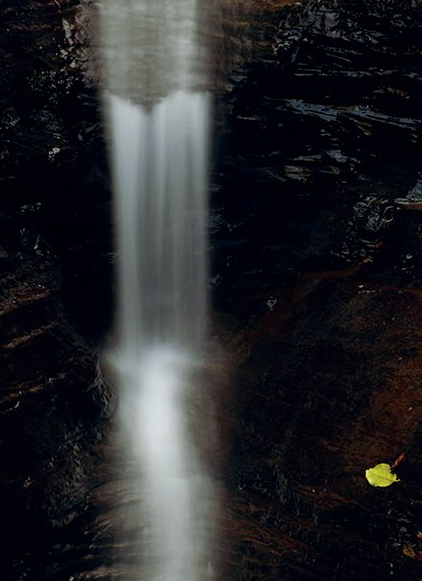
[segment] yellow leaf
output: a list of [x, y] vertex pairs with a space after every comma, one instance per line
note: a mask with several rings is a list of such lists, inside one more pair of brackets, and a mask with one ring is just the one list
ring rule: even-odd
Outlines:
[[381, 463], [372, 468], [366, 470], [366, 478], [371, 485], [377, 487], [386, 487], [390, 486], [394, 482], [399, 481], [397, 475], [391, 472], [391, 466], [385, 463]]

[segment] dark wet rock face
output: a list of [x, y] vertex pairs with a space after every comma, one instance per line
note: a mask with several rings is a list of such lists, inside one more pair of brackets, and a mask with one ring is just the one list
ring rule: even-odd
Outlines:
[[2, 32], [0, 42], [2, 65], [0, 72], [0, 348], [0, 510], [3, 534], [0, 549], [1, 575], [4, 580], [64, 578], [73, 556], [62, 557], [70, 534], [74, 528], [82, 535], [84, 521], [89, 511], [89, 490], [96, 484], [106, 426], [115, 406], [112, 393], [99, 376], [97, 349], [93, 341], [107, 328], [109, 318], [106, 308], [110, 294], [109, 270], [110, 230], [109, 223], [107, 169], [96, 91], [85, 72], [84, 15], [78, 2], [66, 1], [21, 2], [1, 2]]
[[[421, 482], [421, 395], [419, 387], [421, 368], [421, 291], [380, 285], [367, 267], [359, 271], [341, 271], [304, 276], [296, 287], [272, 295], [273, 309], [251, 321], [238, 350], [240, 361], [235, 375], [236, 395], [236, 416], [230, 469], [233, 489], [232, 515], [229, 523], [238, 556], [236, 579], [313, 579], [372, 580], [378, 574], [416, 581], [420, 574], [420, 564], [402, 552], [409, 546], [420, 552], [419, 528], [422, 508], [418, 499]], [[388, 489], [373, 489], [365, 481], [365, 470], [384, 460], [391, 464], [403, 450], [408, 459], [397, 469], [402, 482]], [[263, 292], [248, 301], [258, 311], [268, 299], [268, 293]]]
[[[109, 280], [111, 248], [109, 179], [102, 125], [100, 118], [97, 90], [88, 72], [89, 47], [87, 43], [89, 2], [62, 1], [18, 2], [3, 2], [1, 6], [3, 29], [0, 45], [3, 64], [0, 71], [1, 105], [0, 134], [1, 140], [0, 212], [26, 218], [28, 234], [37, 237], [36, 231], [48, 240], [65, 265], [63, 291], [75, 317], [88, 332], [94, 333], [110, 324], [106, 309], [110, 304]], [[83, 297], [77, 295], [84, 286]]]
[[99, 376], [98, 361], [93, 347], [74, 329], [60, 295], [62, 273], [50, 246], [38, 236], [34, 239], [22, 238], [23, 224], [2, 218], [0, 239], [2, 275], [0, 285], [0, 357], [2, 372], [0, 403], [0, 456], [2, 460], [0, 479], [0, 508], [5, 534], [0, 549], [4, 579], [41, 578], [48, 558], [44, 553], [46, 539], [53, 536], [58, 543], [63, 530], [84, 514], [88, 491], [95, 483], [105, 426], [115, 407], [112, 393]]
[[[232, 450], [230, 455], [231, 511], [225, 522], [234, 551], [225, 562], [233, 579], [369, 581], [381, 577], [411, 581], [420, 579], [421, 465], [421, 360], [422, 298], [420, 184], [422, 7], [420, 2], [318, 0], [282, 7], [269, 1], [254, 25], [259, 44], [254, 60], [242, 68], [243, 77], [227, 97], [229, 126], [222, 140], [223, 153], [215, 195], [214, 246], [226, 262], [217, 264], [216, 299], [226, 312], [232, 333], [227, 341], [235, 355]], [[402, 451], [407, 457], [397, 470], [402, 482], [387, 489], [372, 489], [365, 480], [365, 470], [381, 461], [392, 464]]]
[[[420, 55], [422, 18], [420, 4], [406, 2], [312, 2], [278, 8], [269, 1], [261, 15], [261, 23], [254, 23], [259, 40], [256, 60], [243, 70], [245, 76], [228, 97], [230, 105], [230, 131], [223, 143], [228, 149], [219, 169], [221, 177], [215, 199], [225, 220], [214, 245], [227, 257], [226, 275], [232, 285], [237, 272], [259, 284], [309, 268], [339, 267], [359, 259], [377, 257], [389, 236], [397, 237], [403, 205], [395, 200], [406, 196], [418, 182], [420, 169], [421, 110], [420, 103], [422, 87]], [[398, 269], [407, 266], [400, 256], [393, 261]]]

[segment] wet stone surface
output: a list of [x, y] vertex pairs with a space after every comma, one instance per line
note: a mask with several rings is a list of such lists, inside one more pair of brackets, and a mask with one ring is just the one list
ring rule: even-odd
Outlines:
[[[221, 137], [222, 148], [214, 199], [225, 227], [213, 238], [217, 256], [223, 256], [218, 280], [227, 279], [229, 287], [236, 283], [236, 277], [258, 284], [268, 283], [302, 270], [341, 267], [363, 258], [376, 259], [388, 236], [400, 238], [400, 223], [415, 218], [401, 216], [401, 210], [418, 210], [413, 194], [420, 175], [421, 108], [420, 101], [422, 86], [420, 54], [422, 18], [420, 4], [408, 2], [322, 2], [318, 1], [277, 8], [277, 3], [267, 2], [254, 26], [258, 39], [255, 59], [242, 68], [243, 79], [223, 98], [227, 103], [227, 133]], [[401, 262], [393, 265], [400, 269], [407, 265]]]
[[[224, 437], [208, 451], [224, 469], [226, 489], [222, 528], [221, 578], [243, 581], [371, 581], [383, 577], [405, 581], [418, 581], [421, 576], [421, 409], [422, 337], [421, 90], [422, 6], [417, 0], [314, 0], [297, 4], [269, 0], [255, 3], [238, 28], [249, 39], [226, 42], [240, 53], [227, 59], [228, 79], [218, 85], [217, 140], [212, 189], [212, 245], [214, 293], [213, 334], [231, 360], [223, 380], [216, 380], [220, 423], [225, 426]], [[131, 565], [138, 549], [129, 542], [115, 547], [122, 526], [121, 508], [144, 494], [131, 479], [121, 480], [125, 469], [108, 434], [116, 400], [98, 377], [98, 345], [109, 327], [112, 262], [108, 172], [96, 89], [86, 67], [86, 22], [77, 2], [69, 0], [36, 2], [2, 2], [4, 28], [0, 48], [5, 64], [1, 69], [0, 282], [1, 387], [0, 394], [0, 511], [5, 532], [0, 548], [4, 581], [110, 581], [139, 579]], [[383, 490], [369, 487], [364, 470], [380, 462], [393, 462], [403, 451], [407, 457], [397, 469], [401, 482]], [[115, 568], [116, 551], [127, 565]]]
[[[238, 556], [233, 574], [235, 579], [374, 579], [378, 574], [416, 581], [420, 574], [420, 563], [404, 554], [408, 545], [420, 554], [419, 526], [422, 509], [419, 498], [421, 466], [420, 384], [421, 362], [421, 289], [382, 285], [370, 266], [364, 264], [360, 269], [302, 275], [297, 285], [271, 292], [271, 310], [268, 291], [249, 295], [239, 307], [256, 314], [236, 336], [232, 348], [239, 358], [234, 377], [233, 445], [229, 459], [232, 499], [231, 511], [227, 524]], [[382, 461], [390, 463], [404, 450], [407, 458], [397, 471], [402, 481], [390, 489], [373, 489], [365, 481], [365, 470]]]
[[78, 3], [70, 1], [22, 2], [1, 2], [2, 31], [0, 46], [2, 61], [0, 76], [0, 373], [0, 509], [3, 533], [0, 548], [2, 578], [11, 581], [68, 578], [72, 559], [66, 545], [76, 529], [81, 540], [88, 515], [92, 518], [88, 492], [96, 485], [107, 423], [115, 408], [114, 396], [98, 375], [98, 350], [95, 341], [109, 322], [106, 309], [109, 281], [110, 222], [107, 209], [109, 201], [107, 169], [95, 87], [85, 73], [84, 54], [81, 43], [85, 33]]
[[[105, 313], [110, 306], [109, 282], [112, 257], [111, 253], [110, 182], [104, 138], [98, 100], [98, 91], [93, 79], [94, 71], [87, 64], [92, 52], [86, 40], [90, 33], [88, 15], [89, 1], [77, 2], [70, 0], [40, 2], [6, 1], [1, 5], [3, 32], [0, 42], [0, 53], [5, 58], [0, 73], [0, 157], [1, 163], [0, 186], [0, 214], [19, 217], [29, 235], [43, 237], [60, 257], [64, 267], [62, 291], [78, 323], [92, 334], [102, 332], [111, 319]], [[84, 287], [83, 300], [79, 291]]]
[[98, 359], [92, 344], [80, 335], [72, 324], [60, 294], [62, 274], [51, 248], [38, 234], [35, 242], [22, 235], [23, 223], [1, 218], [0, 244], [2, 260], [2, 274], [0, 284], [0, 358], [2, 373], [0, 400], [0, 455], [2, 459], [0, 478], [0, 507], [4, 529], [8, 534], [2, 537], [0, 550], [4, 579], [32, 579], [43, 577], [49, 559], [46, 552], [53, 538], [57, 543], [65, 530], [84, 515], [88, 491], [95, 485], [98, 474], [97, 466], [103, 456], [102, 445], [105, 427], [115, 408], [114, 395], [98, 374]]
[[[214, 199], [219, 210], [212, 241], [222, 257], [216, 279], [216, 302], [225, 313], [218, 331], [235, 357], [231, 452], [229, 458], [231, 504], [226, 517], [226, 535], [233, 540], [233, 552], [225, 558], [226, 567], [233, 579], [372, 580], [380, 576], [415, 581], [420, 578], [421, 393], [420, 386], [422, 296], [420, 187], [421, 87], [422, 63], [420, 56], [421, 4], [413, 2], [326, 1], [283, 7], [268, 1], [255, 25], [260, 42], [253, 62], [244, 64], [241, 80], [227, 96], [228, 123]], [[407, 459], [397, 468], [402, 482], [386, 490], [371, 488], [365, 480], [365, 469], [380, 462], [392, 463], [403, 450]]]

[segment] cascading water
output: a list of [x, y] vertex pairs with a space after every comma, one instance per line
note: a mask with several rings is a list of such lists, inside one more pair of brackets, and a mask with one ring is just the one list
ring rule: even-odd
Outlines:
[[117, 369], [120, 395], [119, 416], [121, 440], [145, 500], [142, 510], [135, 511], [140, 522], [133, 524], [134, 515], [126, 515], [126, 521], [135, 529], [142, 559], [142, 571], [134, 577], [174, 581], [197, 581], [210, 576], [209, 547], [215, 503], [210, 480], [191, 434], [187, 402], [194, 387], [193, 374], [200, 364], [206, 335], [207, 307], [206, 279], [207, 267], [205, 226], [207, 209], [206, 196], [208, 133], [210, 99], [205, 90], [205, 49], [199, 41], [203, 21], [197, 0], [99, 0], [100, 46], [104, 64], [105, 106], [109, 123], [117, 225], [118, 281], [117, 345], [111, 356]]

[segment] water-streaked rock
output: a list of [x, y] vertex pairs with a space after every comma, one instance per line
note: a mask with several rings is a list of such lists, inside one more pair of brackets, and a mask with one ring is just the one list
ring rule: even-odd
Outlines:
[[[259, 40], [252, 58], [241, 67], [243, 77], [223, 99], [228, 109], [226, 131], [223, 135], [215, 198], [221, 214], [229, 224], [241, 221], [246, 225], [242, 230], [232, 228], [231, 242], [239, 242], [237, 250], [227, 246], [228, 268], [220, 264], [220, 284], [226, 278], [228, 288], [235, 284], [235, 277], [245, 280], [248, 273], [256, 272], [250, 278], [255, 284], [272, 280], [274, 273], [286, 277], [302, 269], [339, 267], [364, 257], [374, 259], [382, 250], [384, 240], [396, 232], [396, 207], [395, 200], [405, 198], [420, 174], [421, 107], [422, 75], [420, 59], [422, 18], [421, 5], [409, 2], [383, 1], [376, 4], [328, 0], [304, 2], [286, 6], [267, 1], [251, 27]], [[381, 213], [377, 219], [382, 228], [368, 234], [367, 216], [358, 211], [362, 204], [371, 205], [372, 214], [378, 206]], [[386, 221], [382, 215], [386, 206], [394, 208]], [[224, 256], [224, 247], [216, 241], [219, 252]], [[325, 232], [326, 243], [321, 244], [321, 231]]]

